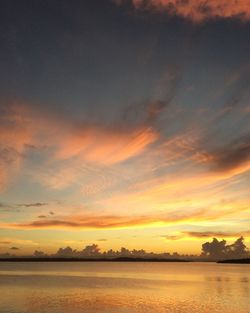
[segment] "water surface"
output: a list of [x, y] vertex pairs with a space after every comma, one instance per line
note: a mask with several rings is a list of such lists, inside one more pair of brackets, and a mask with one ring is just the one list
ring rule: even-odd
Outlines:
[[250, 265], [230, 264], [200, 263], [112, 263], [108, 262], [96, 263], [87, 262], [81, 263], [21, 263], [0, 263], [0, 313], [60, 313], [64, 312], [81, 313], [170, 313], [223, 313], [250, 313]]

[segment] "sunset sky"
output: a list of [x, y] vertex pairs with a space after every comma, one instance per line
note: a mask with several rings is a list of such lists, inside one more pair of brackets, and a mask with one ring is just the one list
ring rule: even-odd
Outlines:
[[62, 247], [70, 246], [77, 249], [96, 242], [103, 250], [125, 247], [157, 252], [200, 253], [202, 243], [214, 237], [232, 242], [242, 234], [250, 248], [250, 11], [250, 0], [191, 0], [187, 1], [167, 0], [2, 0], [0, 14], [0, 253], [31, 254], [35, 249], [51, 253]]

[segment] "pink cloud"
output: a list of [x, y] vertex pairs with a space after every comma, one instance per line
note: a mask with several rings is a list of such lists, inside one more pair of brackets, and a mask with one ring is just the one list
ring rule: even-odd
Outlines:
[[[158, 133], [152, 128], [148, 126], [128, 127], [124, 125], [112, 126], [107, 126], [102, 124], [86, 123], [79, 124], [71, 120], [36, 111], [28, 105], [20, 104], [8, 105], [0, 117], [0, 190], [3, 190], [8, 183], [19, 173], [24, 156], [31, 151], [45, 152], [45, 157], [47, 157], [47, 166], [58, 168], [58, 173], [62, 174], [63, 179], [52, 173], [48, 180], [47, 173], [42, 172], [40, 181], [49, 181], [48, 185], [61, 187], [73, 183], [79, 175], [78, 166], [84, 162], [90, 163], [103, 166], [119, 163], [138, 155], [144, 151], [147, 147], [158, 139]], [[64, 162], [69, 162], [63, 165], [67, 165], [72, 169], [64, 168], [60, 168]]]
[[[135, 8], [140, 9], [154, 10], [162, 12], [165, 12], [170, 15], [175, 15], [183, 17], [193, 21], [194, 22], [200, 22], [211, 19], [218, 18], [237, 18], [244, 21], [249, 21], [250, 17], [250, 0], [131, 0]], [[117, 1], [118, 5], [128, 1], [126, 0]]]
[[73, 132], [69, 132], [58, 145], [58, 150], [55, 155], [60, 159], [66, 159], [77, 156], [88, 161], [103, 164], [112, 164], [121, 162], [139, 154], [150, 144], [157, 140], [158, 134], [151, 128], [122, 129], [110, 127], [111, 128], [92, 125], [73, 130]]

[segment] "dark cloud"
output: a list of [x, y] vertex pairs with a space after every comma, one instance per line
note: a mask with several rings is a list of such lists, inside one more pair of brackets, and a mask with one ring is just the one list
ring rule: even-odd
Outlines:
[[96, 240], [102, 242], [104, 242], [108, 240], [104, 238], [103, 238]]
[[38, 218], [42, 219], [48, 217], [45, 215], [39, 215]]
[[35, 203], [30, 203], [18, 204], [18, 206], [25, 207], [39, 207], [48, 205], [48, 203], [41, 202], [37, 202]]
[[19, 250], [19, 248], [17, 247], [12, 247], [9, 249], [14, 250]]
[[218, 238], [237, 237], [242, 235], [246, 236], [250, 236], [250, 230], [246, 231], [236, 232], [229, 232], [211, 231], [187, 231], [181, 232], [185, 235], [187, 235], [190, 237], [199, 238], [203, 238], [220, 237]]
[[7, 203], [0, 203], [0, 208], [1, 212], [13, 212], [17, 213], [22, 212], [21, 210], [17, 209], [13, 206]]
[[143, 101], [140, 103], [129, 105], [123, 112], [122, 116], [122, 120], [127, 123], [145, 123], [150, 125], [153, 124], [163, 111], [167, 109], [171, 106], [173, 100], [177, 93], [180, 83], [182, 76], [182, 70], [180, 66], [176, 66], [170, 65], [166, 70], [162, 77], [158, 87], [161, 95], [157, 96], [155, 100], [151, 100]]
[[241, 138], [237, 139], [239, 140], [232, 142], [229, 146], [225, 147], [213, 152], [210, 159], [211, 161], [211, 169], [218, 171], [226, 171], [236, 168], [234, 167], [238, 167], [243, 164], [250, 160], [250, 137], [245, 137]]
[[172, 255], [168, 253], [164, 253], [160, 254], [149, 252], [151, 253], [149, 253], [142, 249], [138, 250], [135, 249], [131, 250], [128, 249], [123, 247], [119, 250], [117, 251], [112, 249], [102, 252], [100, 250], [99, 246], [95, 244], [92, 244], [87, 246], [81, 250], [77, 250], [73, 249], [70, 247], [63, 248], [59, 248], [56, 254], [51, 255], [51, 256], [56, 257], [69, 257], [92, 258], [112, 258], [123, 257], [154, 258], [175, 257], [180, 255]]
[[172, 241], [177, 240], [178, 240], [182, 238], [184, 236], [180, 235], [164, 235], [160, 237], [167, 239], [168, 240], [174, 240]]
[[[228, 172], [235, 169], [239, 169], [241, 173], [241, 167], [243, 167], [250, 161], [250, 137], [246, 135], [240, 136], [232, 140], [228, 144], [228, 141], [216, 137], [216, 134], [204, 134], [197, 140], [195, 139], [193, 140], [188, 137], [182, 136], [173, 141], [174, 143], [177, 155], [178, 156], [184, 159], [189, 159], [205, 166], [211, 171], [216, 172]], [[245, 170], [242, 168], [243, 173]]]

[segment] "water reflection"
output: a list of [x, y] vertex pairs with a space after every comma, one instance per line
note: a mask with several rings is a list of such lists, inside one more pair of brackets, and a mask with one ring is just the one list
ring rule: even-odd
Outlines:
[[70, 264], [66, 263], [56, 264], [10, 264], [0, 264], [0, 313], [59, 313], [64, 312], [83, 313], [141, 313], [175, 313], [190, 312], [199, 313], [210, 312], [245, 313], [249, 312], [250, 303], [249, 298], [249, 287], [250, 275], [246, 271], [246, 265], [233, 266], [202, 263], [192, 263], [184, 264], [176, 263], [166, 264], [148, 263], [144, 264], [134, 263], [119, 263], [115, 264], [107, 263], [98, 263]]

